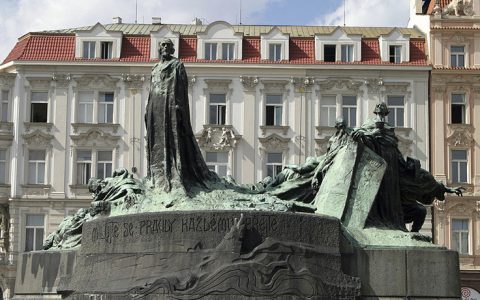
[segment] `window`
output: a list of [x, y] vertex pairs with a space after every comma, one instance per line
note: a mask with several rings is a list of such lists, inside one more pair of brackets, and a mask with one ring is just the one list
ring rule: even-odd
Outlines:
[[283, 108], [282, 99], [282, 95], [278, 94], [269, 94], [271, 95], [266, 95], [266, 125], [269, 126], [281, 126], [282, 124], [282, 114]]
[[451, 46], [450, 51], [451, 49], [451, 59], [450, 61], [451, 67], [458, 67], [462, 68], [465, 67], [465, 57], [464, 46]]
[[387, 104], [390, 112], [388, 116], [387, 117], [387, 123], [392, 126], [397, 127], [404, 127], [405, 125], [404, 116], [405, 112], [404, 103], [404, 97], [402, 96], [388, 96], [387, 99]]
[[226, 95], [224, 94], [210, 94], [209, 118], [209, 124], [223, 125], [225, 124], [226, 110]]
[[33, 122], [38, 122], [45, 123], [47, 122], [48, 108], [48, 92], [32, 92], [31, 95], [31, 114], [30, 121]]
[[88, 150], [87, 151], [83, 150], [78, 150], [77, 153], [77, 175], [76, 180], [78, 185], [84, 185], [88, 184], [88, 180], [91, 178], [92, 170], [91, 171], [92, 165], [92, 152]]
[[26, 215], [26, 231], [25, 238], [26, 236], [25, 245], [25, 252], [32, 251], [42, 250], [42, 248], [44, 237], [44, 215], [35, 215]]
[[465, 94], [459, 93], [457, 94], [452, 94], [451, 99], [451, 123], [454, 124], [462, 124], [466, 123], [466, 109]]
[[45, 164], [46, 150], [29, 150], [28, 163], [28, 184], [45, 184]]
[[95, 58], [95, 42], [93, 41], [87, 41], [83, 42], [83, 58], [87, 59], [91, 59]]
[[2, 90], [0, 95], [1, 97], [0, 102], [1, 100], [1, 122], [8, 122], [8, 115], [9, 97], [9, 91], [7, 90]]
[[78, 117], [77, 121], [80, 123], [93, 123], [93, 111], [94, 97], [94, 93], [92, 92], [79, 92], [78, 95], [79, 100], [78, 101]]
[[112, 53], [113, 43], [111, 42], [101, 42], [101, 58], [104, 59], [111, 59], [112, 57]]
[[281, 59], [281, 44], [272, 43], [270, 44], [269, 45], [269, 60], [276, 61], [280, 61]]
[[267, 153], [267, 165], [266, 163], [267, 171], [267, 176], [274, 178], [281, 172], [283, 168], [282, 163], [282, 153]]
[[401, 46], [397, 45], [391, 45], [389, 48], [389, 61], [392, 63], [401, 63]]
[[334, 96], [322, 96], [320, 110], [320, 125], [323, 126], [328, 126], [333, 127], [335, 126], [336, 116], [336, 96], [332, 95]]
[[219, 176], [224, 177], [227, 175], [228, 156], [228, 152], [207, 152], [206, 155], [206, 163], [209, 169], [217, 173]]
[[468, 182], [467, 177], [467, 162], [468, 164], [467, 155], [467, 150], [451, 150], [451, 170], [452, 174], [451, 179], [452, 179], [452, 183], [466, 183]]
[[205, 43], [205, 59], [208, 60], [216, 60], [217, 58], [217, 43]]
[[459, 254], [469, 254], [469, 219], [452, 219], [451, 226], [451, 246], [452, 250], [455, 250], [459, 252]]
[[98, 123], [113, 123], [113, 113], [114, 93], [112, 92], [100, 92], [99, 94], [98, 115]]
[[336, 45], [324, 45], [324, 61], [327, 62], [335, 62], [336, 60]]
[[348, 127], [355, 127], [357, 123], [356, 115], [357, 113], [357, 101], [356, 96], [342, 96], [342, 107], [343, 117], [346, 122]]
[[222, 46], [222, 59], [225, 60], [233, 60], [234, 58], [234, 43], [223, 43]]
[[112, 176], [112, 151], [98, 151], [97, 154], [97, 178], [103, 179], [104, 178]]
[[353, 45], [341, 45], [341, 61], [344, 62], [353, 62], [353, 49], [354, 49]]
[[7, 165], [6, 154], [6, 150], [2, 149], [0, 149], [0, 184], [5, 184], [6, 182], [6, 169]]

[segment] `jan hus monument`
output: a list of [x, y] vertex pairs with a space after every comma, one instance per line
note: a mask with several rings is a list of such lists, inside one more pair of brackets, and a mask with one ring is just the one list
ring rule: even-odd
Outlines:
[[[443, 201], [447, 192], [462, 196], [462, 188], [451, 189], [434, 179], [415, 158], [405, 157], [399, 151], [395, 129], [385, 121], [390, 109], [383, 103], [377, 104], [373, 117], [358, 128], [348, 128], [342, 118], [336, 119], [336, 133], [330, 138], [328, 150], [325, 155], [307, 158], [303, 165], [288, 165], [274, 178], [266, 178], [258, 183], [238, 184], [231, 178], [220, 178], [207, 167], [195, 138], [190, 121], [187, 74], [182, 63], [174, 57], [173, 43], [167, 39], [160, 46], [161, 60], [152, 68], [150, 93], [146, 111], [148, 175], [140, 180], [124, 169], [116, 170], [111, 178], [91, 179], [88, 187], [94, 197], [91, 205], [66, 218], [46, 240], [43, 251], [22, 253], [18, 264], [15, 299], [200, 299], [387, 299], [408, 297], [412, 299], [454, 299], [460, 296], [458, 253], [436, 245], [419, 233], [426, 216], [425, 204], [430, 204], [436, 199]], [[406, 223], [411, 223], [410, 231], [406, 229]]]

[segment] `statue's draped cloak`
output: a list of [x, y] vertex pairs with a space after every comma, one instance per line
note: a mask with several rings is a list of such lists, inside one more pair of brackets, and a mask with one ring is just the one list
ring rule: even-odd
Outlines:
[[367, 120], [358, 130], [365, 134], [362, 139], [366, 146], [373, 150], [377, 154], [385, 160], [387, 167], [378, 192], [369, 216], [368, 223], [374, 226], [385, 226], [401, 230], [405, 230], [404, 219], [402, 209], [400, 186], [400, 175], [405, 167], [404, 163], [404, 159], [398, 148], [398, 140], [395, 135], [393, 128], [385, 124], [385, 128], [381, 130], [375, 127], [376, 118]]
[[153, 67], [152, 74], [151, 89], [146, 110], [145, 119], [147, 131], [147, 156], [148, 176], [154, 181], [156, 186], [163, 187], [167, 192], [176, 187], [183, 187], [187, 188], [193, 185], [205, 186], [208, 181], [217, 178], [214, 174], [210, 172], [202, 156], [195, 139], [190, 121], [188, 98], [188, 81], [184, 66], [178, 59], [172, 57], [169, 61], [159, 62]]

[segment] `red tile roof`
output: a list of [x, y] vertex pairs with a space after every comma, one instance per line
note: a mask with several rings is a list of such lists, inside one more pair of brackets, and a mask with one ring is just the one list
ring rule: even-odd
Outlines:
[[139, 62], [150, 61], [150, 38], [144, 36], [140, 37], [124, 36], [122, 40], [122, 46], [120, 60], [122, 61]]
[[[132, 36], [124, 35], [122, 42], [121, 59], [75, 59], [75, 35], [39, 34], [36, 35], [27, 35], [19, 41], [9, 54], [4, 63], [16, 60], [57, 61], [122, 62], [147, 62], [156, 61], [150, 59], [150, 36]], [[196, 36], [182, 36], [179, 42], [178, 57], [185, 62], [208, 63], [260, 64], [383, 64], [392, 64], [388, 62], [382, 62], [380, 58], [379, 43], [378, 39], [372, 38], [362, 38], [362, 61], [352, 63], [330, 62], [316, 61], [315, 56], [315, 43], [314, 38], [291, 38], [289, 43], [290, 51], [290, 61], [273, 62], [268, 60], [261, 60], [260, 49], [260, 37], [243, 37], [243, 60], [226, 61], [220, 60], [210, 61], [196, 58], [197, 40]], [[410, 51], [411, 61], [401, 65], [426, 65], [424, 39], [410, 39]]]

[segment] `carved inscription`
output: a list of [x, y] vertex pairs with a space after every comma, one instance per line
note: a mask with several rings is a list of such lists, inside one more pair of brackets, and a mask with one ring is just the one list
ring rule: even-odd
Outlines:
[[[109, 244], [114, 243], [118, 239], [124, 240], [139, 237], [148, 237], [189, 233], [199, 233], [208, 232], [226, 234], [235, 223], [235, 217], [225, 216], [187, 216], [177, 219], [172, 218], [142, 219], [126, 222], [107, 221], [102, 227], [100, 224], [92, 228], [91, 239], [94, 243], [102, 240]], [[255, 230], [267, 236], [279, 230], [279, 221], [274, 215], [261, 216], [263, 217], [251, 216], [244, 217], [245, 230]]]

